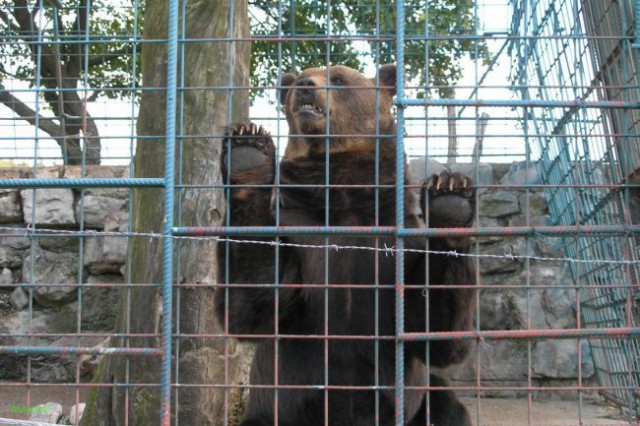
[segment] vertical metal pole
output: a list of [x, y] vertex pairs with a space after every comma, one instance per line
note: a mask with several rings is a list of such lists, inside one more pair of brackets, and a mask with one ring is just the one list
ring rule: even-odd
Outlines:
[[635, 37], [633, 46], [636, 50], [636, 78], [640, 81], [640, 0], [635, 0], [635, 12], [634, 16], [635, 22]]
[[[404, 228], [404, 176], [405, 172], [404, 139], [404, 39], [404, 23], [405, 19], [404, 0], [398, 0], [396, 4], [396, 55], [397, 75], [396, 79], [397, 91], [396, 165], [396, 226], [398, 230]], [[405, 424], [404, 417], [404, 342], [402, 336], [404, 332], [404, 239], [396, 234], [396, 244], [397, 248], [396, 265], [395, 299], [396, 303], [396, 362], [395, 381], [396, 403], [396, 425], [401, 426]]]
[[172, 303], [173, 249], [172, 228], [174, 219], [175, 149], [176, 102], [177, 86], [178, 28], [178, 0], [169, 0], [168, 38], [168, 56], [167, 79], [165, 151], [164, 203], [163, 248], [162, 323], [162, 347], [163, 351], [161, 373], [161, 417], [163, 426], [168, 426], [170, 421], [171, 351]]

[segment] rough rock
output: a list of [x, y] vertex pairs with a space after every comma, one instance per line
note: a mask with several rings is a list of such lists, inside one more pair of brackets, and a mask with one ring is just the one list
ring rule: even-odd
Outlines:
[[538, 254], [544, 257], [559, 258], [564, 258], [565, 256], [562, 250], [563, 244], [562, 238], [558, 237], [550, 236], [537, 236], [534, 241], [534, 245], [536, 250]]
[[58, 253], [69, 252], [73, 252], [77, 253], [79, 249], [81, 237], [60, 235], [56, 235], [49, 237], [39, 237], [37, 240], [40, 247], [41, 248], [47, 251]]
[[[65, 178], [79, 178], [83, 177], [90, 178], [100, 178], [113, 179], [129, 177], [129, 167], [118, 166], [108, 167], [101, 166], [85, 165], [84, 170], [79, 166], [66, 166], [64, 173]], [[83, 191], [85, 195], [99, 195], [108, 197], [126, 199], [129, 194], [129, 189], [125, 188], [88, 188]]]
[[[112, 331], [114, 328], [119, 305], [119, 287], [123, 282], [122, 276], [118, 275], [101, 275], [99, 276], [90, 276], [87, 281], [88, 285], [82, 286], [82, 301], [81, 318], [83, 331]], [[97, 284], [113, 284], [113, 286], [94, 286]]]
[[577, 327], [576, 318], [576, 290], [569, 288], [546, 288], [542, 295], [542, 307], [546, 315], [546, 322], [550, 328], [573, 328]]
[[14, 309], [11, 303], [10, 299], [10, 295], [8, 292], [0, 290], [0, 318], [1, 318], [10, 313], [14, 311]]
[[[126, 260], [128, 245], [128, 237], [124, 236], [99, 236], [85, 239], [85, 249], [84, 264], [90, 273], [95, 275], [108, 274], [119, 274]], [[104, 225], [104, 231], [113, 232], [123, 232], [127, 230], [128, 224], [128, 213], [125, 211], [119, 211], [109, 217]]]
[[533, 364], [532, 366], [533, 374], [539, 377], [550, 378], [574, 378], [578, 376], [578, 348], [580, 343], [572, 339], [559, 339], [553, 340], [539, 341], [535, 343], [533, 354]]
[[528, 184], [530, 185], [534, 185], [542, 183], [542, 169], [538, 163], [534, 163], [523, 161], [519, 162], [515, 162], [511, 164], [507, 173], [501, 179], [500, 184], [504, 185], [521, 186]]
[[6, 287], [11, 286], [15, 283], [14, 278], [11, 270], [7, 268], [3, 268], [1, 272], [0, 273], [0, 287], [4, 286]]
[[73, 208], [74, 198], [72, 189], [43, 188], [35, 190], [35, 221], [33, 218], [33, 189], [29, 189], [21, 191], [24, 215], [24, 219], [26, 223], [44, 226], [67, 227], [76, 225]]
[[90, 273], [94, 275], [118, 273], [126, 260], [128, 241], [127, 237], [123, 236], [110, 236], [104, 237], [100, 236], [85, 239], [85, 244], [84, 265]]
[[[37, 248], [25, 259], [22, 269], [22, 281], [27, 283], [31, 282], [42, 285], [34, 288], [33, 297], [41, 306], [60, 306], [75, 300], [76, 296], [76, 285], [78, 282], [78, 254], [65, 252], [61, 253], [50, 252]], [[31, 273], [31, 256], [35, 256], [33, 264], [33, 277]]]
[[[66, 336], [57, 338], [47, 337], [10, 337], [15, 336], [46, 333], [46, 334], [61, 335], [75, 332], [77, 328], [77, 311], [74, 303], [55, 309], [40, 310], [34, 309], [31, 314], [26, 310], [12, 313], [3, 317], [0, 323], [0, 333], [9, 335], [9, 337], [0, 337], [0, 345], [25, 345], [66, 347], [75, 346], [93, 347], [104, 338], [92, 336], [84, 336], [80, 337]], [[74, 382], [76, 378], [76, 368], [79, 357], [75, 355], [31, 355], [30, 359], [31, 381], [45, 383], [53, 383]], [[24, 380], [28, 368], [27, 359], [24, 355], [0, 354], [0, 380]], [[88, 373], [81, 368], [82, 376]]]
[[475, 382], [476, 378], [476, 357], [479, 356], [479, 361], [481, 368], [482, 380], [488, 382], [500, 382], [512, 380], [526, 380], [528, 364], [527, 363], [527, 346], [526, 342], [517, 340], [490, 340], [484, 343], [479, 343], [461, 366], [452, 369], [452, 379]]
[[494, 192], [488, 192], [480, 196], [478, 209], [481, 216], [486, 216], [496, 218], [512, 215], [520, 213], [519, 197], [511, 191], [496, 191]]
[[527, 255], [527, 244], [525, 240], [520, 237], [515, 239], [507, 239], [491, 244], [483, 244], [481, 247], [482, 254], [496, 256], [494, 257], [480, 257], [480, 270], [482, 274], [495, 274], [516, 271], [525, 260], [515, 257]]
[[19, 190], [12, 190], [2, 189], [0, 192], [0, 224], [11, 223], [17, 223], [22, 222], [23, 217], [22, 214], [22, 210], [20, 202], [20, 195]]
[[92, 228], [103, 229], [109, 218], [124, 210], [127, 204], [126, 200], [100, 195], [85, 195], [82, 202], [79, 201], [76, 205], [75, 213], [77, 222], [80, 223], [83, 221], [86, 228]]
[[129, 225], [129, 215], [128, 211], [124, 210], [120, 210], [111, 215], [108, 216], [104, 226], [104, 230], [110, 232], [127, 232]]
[[21, 234], [25, 235], [27, 231], [24, 227], [10, 227], [16, 231], [8, 231], [13, 235], [8, 235], [0, 236], [0, 246], [7, 247], [18, 250], [24, 250], [30, 247], [31, 243], [29, 237], [16, 235], [17, 234]]
[[62, 405], [54, 402], [47, 402], [46, 404], [42, 404], [32, 408], [32, 412], [29, 418], [32, 422], [51, 423], [56, 423], [61, 416], [63, 412]]
[[69, 415], [69, 420], [70, 424], [75, 425], [79, 423], [82, 418], [82, 416], [86, 407], [86, 403], [79, 403], [81, 404], [74, 405], [70, 408]]
[[[506, 220], [499, 218], [493, 218], [485, 216], [479, 216], [478, 222], [474, 224], [475, 226], [484, 227], [500, 228], [506, 226]], [[480, 237], [476, 237], [480, 244], [485, 244], [495, 242], [503, 241], [504, 237], [498, 236], [484, 236]]]
[[25, 290], [21, 287], [16, 287], [13, 291], [10, 296], [10, 302], [14, 309], [19, 311], [28, 305], [29, 299], [28, 295]]
[[542, 191], [538, 190], [534, 191], [529, 191], [528, 194], [525, 192], [519, 196], [519, 203], [522, 208], [523, 215], [528, 213], [531, 216], [545, 216], [549, 213], [546, 197]]
[[498, 289], [496, 290], [486, 290], [481, 293], [480, 300], [480, 328], [483, 330], [500, 330], [521, 329], [525, 323], [525, 318], [523, 317], [516, 300], [517, 296], [513, 290]]
[[23, 262], [21, 254], [18, 250], [12, 249], [14, 248], [0, 246], [0, 268], [19, 268]]
[[[451, 166], [451, 171], [461, 173], [472, 178], [477, 186], [486, 186], [492, 184], [493, 174], [492, 165], [485, 163], [479, 163], [477, 166], [469, 163], [456, 163]], [[409, 170], [412, 181], [416, 183], [421, 182], [433, 174], [439, 174], [449, 167], [430, 158], [425, 170], [425, 157], [412, 159], [409, 163]]]
[[[0, 328], [11, 335], [27, 335], [31, 333], [52, 333], [57, 334], [72, 333], [76, 331], [77, 321], [77, 312], [73, 303], [59, 308], [42, 310], [34, 309], [30, 316], [29, 310], [14, 312], [4, 316]], [[26, 338], [11, 337], [13, 344], [27, 344], [30, 338]], [[40, 339], [49, 343], [54, 340], [51, 338], [38, 337], [31, 340], [36, 341]]]
[[527, 222], [527, 217], [522, 215], [516, 215], [514, 216], [510, 216], [508, 220], [508, 226], [510, 227], [541, 226], [549, 226], [549, 215], [530, 215]]

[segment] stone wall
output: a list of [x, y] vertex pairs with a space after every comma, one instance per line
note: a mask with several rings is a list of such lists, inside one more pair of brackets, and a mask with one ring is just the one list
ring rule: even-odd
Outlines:
[[[477, 238], [477, 247], [480, 282], [484, 287], [480, 294], [479, 317], [481, 330], [558, 329], [577, 327], [576, 315], [577, 297], [566, 262], [542, 260], [526, 260], [518, 257], [525, 256], [540, 258], [563, 258], [560, 238], [539, 236], [531, 238], [503, 236]], [[574, 339], [548, 339], [512, 340], [489, 340], [479, 343], [463, 367], [455, 366], [444, 373], [455, 386], [475, 386], [478, 378], [486, 389], [485, 396], [525, 396], [527, 385], [558, 387], [576, 385], [580, 369], [584, 385], [594, 380], [594, 368], [587, 340], [578, 342]], [[532, 164], [514, 163], [510, 165], [500, 164], [481, 164], [476, 168], [464, 164], [452, 166], [454, 171], [459, 171], [474, 178], [479, 188], [479, 225], [483, 227], [509, 227], [550, 225], [550, 218], [543, 190], [525, 190], [523, 186], [542, 183], [538, 169]], [[425, 166], [424, 160], [415, 160], [409, 165], [413, 180], [418, 181], [426, 174], [439, 173], [444, 167], [432, 161]], [[571, 398], [578, 396], [576, 391], [540, 391], [540, 397]]]
[[[56, 236], [33, 238], [28, 236], [27, 227], [62, 229], [72, 231], [80, 228], [110, 231], [126, 231], [128, 220], [128, 189], [38, 189], [34, 195], [32, 190], [0, 190], [0, 344], [48, 344], [58, 346], [90, 346], [103, 344], [113, 325], [119, 301], [117, 285], [122, 285], [128, 238], [120, 236], [98, 237]], [[533, 328], [575, 328], [576, 296], [565, 264], [558, 262], [520, 259], [514, 256], [561, 257], [558, 238], [487, 237], [477, 240], [478, 253], [497, 257], [479, 257], [478, 262], [482, 284], [489, 287], [482, 290], [480, 300], [480, 326], [482, 330], [506, 330]], [[478, 373], [484, 386], [495, 389], [494, 395], [520, 395], [530, 380], [532, 385], [571, 385], [577, 381], [579, 352], [583, 379], [592, 378], [593, 370], [587, 343], [573, 340], [490, 340], [477, 345], [478, 365], [475, 352], [463, 367], [446, 372], [455, 386], [475, 386]], [[536, 167], [525, 168], [521, 162], [510, 166], [481, 164], [476, 170], [464, 165], [453, 167], [475, 177], [479, 187], [480, 226], [502, 227], [547, 224], [548, 213], [543, 193], [537, 190], [527, 192], [517, 188], [525, 183], [538, 183]], [[31, 357], [31, 380], [37, 382], [67, 382], [75, 380], [76, 358], [57, 356]], [[26, 357], [0, 355], [0, 364], [10, 366], [0, 370], [0, 380], [25, 381], [27, 368]], [[40, 169], [37, 176], [46, 178], [79, 177], [79, 169], [69, 167]], [[88, 167], [88, 177], [121, 177], [129, 175], [126, 168]], [[438, 173], [442, 168], [440, 164], [415, 160], [410, 165], [415, 179], [427, 173]], [[88, 379], [95, 367], [95, 359], [86, 356], [79, 363], [82, 378]], [[0, 177], [30, 177], [27, 170], [4, 170]], [[84, 333], [93, 337], [55, 336], [55, 334]], [[28, 332], [45, 334], [35, 338], [18, 337]], [[572, 397], [572, 392], [558, 392], [559, 397]], [[34, 287], [27, 286], [33, 276]]]
[[[128, 203], [129, 191], [125, 189], [56, 189], [0, 189], [0, 345], [94, 346], [103, 344], [113, 327], [119, 303], [117, 287], [123, 283], [124, 265], [127, 253], [127, 237], [82, 237], [72, 234], [76, 230], [126, 231], [128, 224]], [[30, 364], [31, 380], [35, 382], [74, 382], [77, 362], [82, 378], [89, 379], [95, 367], [95, 359], [91, 357], [47, 356], [32, 356]], [[0, 355], [0, 380], [25, 381], [28, 368], [27, 357], [18, 355]], [[82, 176], [78, 167], [54, 167], [40, 169], [35, 177], [46, 179], [75, 178]], [[86, 177], [101, 178], [118, 178], [128, 176], [128, 169], [123, 167], [92, 167], [87, 168]], [[30, 169], [2, 169], [0, 178], [30, 178], [35, 176]], [[65, 232], [39, 237], [29, 236], [32, 229], [39, 230], [52, 229]], [[60, 335], [73, 333], [85, 334], [78, 337]]]

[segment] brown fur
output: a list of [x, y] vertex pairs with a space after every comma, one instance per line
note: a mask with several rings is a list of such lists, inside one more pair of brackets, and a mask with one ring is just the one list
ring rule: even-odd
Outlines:
[[[216, 302], [219, 319], [229, 332], [250, 339], [252, 335], [280, 335], [279, 339], [259, 339], [251, 373], [251, 384], [267, 386], [252, 389], [243, 425], [273, 425], [275, 393], [268, 386], [276, 384], [274, 365], [277, 345], [278, 373], [278, 419], [280, 425], [325, 425], [325, 373], [329, 384], [352, 389], [327, 391], [329, 425], [394, 425], [395, 396], [393, 390], [379, 390], [377, 420], [374, 384], [393, 387], [395, 366], [395, 257], [382, 253], [354, 250], [331, 250], [297, 247], [242, 244], [228, 246], [228, 258], [221, 257], [222, 279], [230, 284], [216, 290]], [[289, 142], [279, 168], [279, 205], [275, 206], [279, 226], [396, 226], [396, 125], [391, 109], [395, 86], [395, 66], [382, 66], [376, 79], [368, 78], [348, 67], [315, 68], [283, 76], [280, 94], [290, 128]], [[405, 283], [411, 287], [404, 290], [406, 332], [424, 332], [428, 307], [430, 331], [468, 330], [472, 327], [475, 292], [469, 289], [438, 289], [437, 285], [473, 284], [474, 278], [467, 258], [430, 254], [427, 277], [426, 256], [410, 251], [404, 255]], [[233, 125], [229, 142], [233, 147], [250, 146], [269, 154], [266, 162], [241, 163], [237, 171], [231, 170], [231, 184], [267, 186], [231, 190], [231, 226], [273, 226], [275, 218], [269, 215], [269, 186], [273, 181], [275, 155], [269, 135], [251, 123]], [[456, 226], [470, 226], [473, 215], [473, 191], [467, 178], [445, 172], [431, 178], [423, 188], [422, 197], [438, 206], [433, 219], [437, 226], [453, 226], [449, 216], [456, 219]], [[432, 366], [444, 367], [462, 360], [470, 349], [468, 340], [430, 342], [428, 355], [423, 341], [405, 343], [405, 384], [418, 386], [429, 383], [443, 386], [445, 382], [428, 372], [427, 359]], [[405, 416], [407, 424], [470, 425], [468, 414], [451, 391], [432, 391], [427, 394], [417, 391], [406, 392]], [[292, 245], [393, 247], [396, 242], [394, 237], [318, 236], [288, 236], [281, 240]], [[429, 212], [424, 212], [413, 192], [405, 189], [405, 228], [423, 228]], [[429, 249], [468, 251], [469, 239], [434, 239], [429, 240]], [[425, 239], [413, 237], [404, 239], [406, 249], [425, 249]], [[444, 195], [448, 196], [470, 214], [451, 215]], [[309, 339], [327, 333], [332, 336], [372, 336], [368, 339]], [[251, 287], [235, 285], [275, 283], [286, 284], [276, 289], [269, 286]], [[426, 283], [431, 286], [426, 300], [421, 287]], [[239, 137], [249, 129], [250, 137]], [[246, 156], [250, 162], [259, 156]]]
[[[384, 82], [392, 85], [377, 89], [375, 78], [367, 78], [358, 72], [346, 66], [334, 66], [329, 69], [319, 68], [307, 69], [297, 76], [293, 82], [307, 79], [313, 82], [317, 88], [314, 102], [330, 119], [328, 130], [330, 150], [331, 154], [343, 152], [373, 152], [375, 148], [376, 135], [393, 135], [395, 131], [395, 120], [391, 114], [392, 98], [395, 92], [395, 73], [392, 80]], [[326, 148], [327, 125], [326, 119], [316, 120], [306, 120], [295, 115], [295, 111], [301, 102], [295, 90], [287, 90], [285, 95], [280, 98], [284, 101], [285, 111], [290, 128], [290, 137], [285, 153], [284, 160], [291, 160], [325, 153]], [[394, 146], [386, 140], [380, 139], [380, 148], [385, 151], [395, 150]], [[341, 90], [336, 84], [338, 78], [344, 84], [348, 84], [349, 90]], [[292, 74], [283, 77], [283, 81], [291, 80]], [[376, 92], [378, 108], [376, 112]]]

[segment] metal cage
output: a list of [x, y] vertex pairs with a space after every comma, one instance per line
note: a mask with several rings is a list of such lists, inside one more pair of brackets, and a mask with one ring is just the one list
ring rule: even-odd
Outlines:
[[[324, 242], [300, 248], [325, 251], [364, 250], [392, 259], [395, 273], [391, 303], [397, 318], [392, 335], [336, 336], [295, 336], [302, 340], [356, 339], [390, 343], [394, 366], [382, 386], [376, 368], [373, 386], [344, 386], [337, 390], [393, 394], [388, 424], [405, 425], [406, 388], [428, 392], [451, 391], [463, 395], [474, 424], [486, 424], [491, 410], [500, 423], [515, 421], [511, 408], [520, 402], [518, 424], [542, 424], [536, 398], [572, 398], [571, 422], [583, 424], [587, 414], [585, 399], [598, 392], [627, 410], [606, 424], [640, 424], [640, 142], [640, 0], [355, 0], [348, 2], [297, 0], [192, 1], [188, 0], [4, 0], [0, 4], [0, 207], [0, 234], [0, 317], [10, 291], [23, 298], [9, 328], [0, 323], [0, 373], [5, 362], [20, 366], [0, 379], [0, 391], [20, 391], [24, 404], [0, 414], [0, 424], [43, 425], [27, 418], [37, 397], [62, 390], [92, 410], [100, 404], [115, 424], [193, 424], [200, 412], [217, 410], [205, 422], [236, 426], [248, 391], [262, 387], [247, 382], [246, 365], [237, 365], [251, 349], [235, 347], [235, 335], [217, 323], [210, 303], [214, 289], [233, 285], [212, 266], [217, 255], [228, 263], [230, 245], [261, 243], [273, 248], [275, 266], [290, 237], [312, 236]], [[250, 118], [271, 128], [280, 160], [288, 137], [283, 110], [274, 101], [282, 88], [278, 79], [305, 61], [322, 66], [354, 62], [370, 78], [388, 61], [397, 64], [397, 91], [391, 104], [398, 125], [394, 135], [374, 135], [378, 149], [385, 139], [395, 139], [395, 182], [385, 186], [394, 190], [395, 222], [389, 226], [323, 226], [279, 227], [279, 203], [274, 203], [276, 226], [231, 226], [225, 199], [232, 189], [222, 176], [220, 159], [230, 123], [245, 120], [251, 100], [262, 104]], [[429, 253], [428, 238], [469, 237], [478, 299], [473, 330], [408, 332], [404, 321], [405, 241], [417, 236], [425, 239], [424, 253]], [[475, 224], [468, 228], [406, 228], [404, 210], [405, 189], [418, 190], [420, 180], [447, 168], [470, 175], [477, 183]], [[462, 339], [476, 342], [471, 356], [458, 368], [443, 372], [452, 385], [405, 383], [404, 365], [406, 345], [419, 341], [428, 353], [430, 343]], [[92, 305], [113, 304], [121, 311], [104, 329], [86, 327]], [[71, 206], [65, 221], [48, 219], [43, 194]], [[300, 386], [324, 392], [324, 424], [329, 426], [328, 354], [321, 383]], [[345, 235], [370, 237], [376, 247], [339, 246], [331, 239]], [[39, 266], [62, 270], [59, 251], [73, 267], [64, 276], [35, 274]], [[102, 197], [113, 199], [120, 215], [104, 224]], [[63, 305], [46, 306], [36, 294], [62, 290]], [[44, 309], [64, 319], [64, 327], [42, 325]], [[189, 20], [202, 14], [212, 25], [195, 34]], [[41, 372], [53, 365], [70, 373], [57, 382]], [[290, 283], [271, 282], [242, 285], [282, 291]], [[487, 25], [500, 12], [513, 20], [497, 30]], [[509, 398], [503, 409], [484, 410], [494, 396]], [[236, 78], [236, 69], [271, 77], [267, 79]], [[256, 337], [276, 343], [290, 337], [276, 332]], [[205, 58], [219, 62], [193, 80]], [[92, 250], [109, 259], [95, 266], [88, 258]], [[151, 4], [163, 6], [144, 22], [143, 14]], [[98, 165], [97, 153], [114, 169], [106, 174]], [[162, 70], [145, 81], [140, 68]], [[430, 60], [450, 65], [452, 70], [430, 68]], [[326, 294], [338, 284], [315, 284]], [[151, 116], [141, 105], [161, 105]], [[111, 377], [100, 376], [106, 367], [118, 372]], [[515, 360], [513, 368], [500, 365], [507, 357]], [[328, 278], [330, 267], [327, 254], [322, 268]], [[320, 187], [328, 193], [332, 186], [328, 177]], [[428, 297], [432, 283], [425, 282], [422, 295]], [[249, 61], [249, 42], [254, 44], [254, 62]], [[568, 373], [557, 373], [556, 366], [564, 363]], [[202, 151], [189, 151], [190, 144], [201, 144]], [[287, 385], [270, 386], [276, 395]], [[461, 256], [454, 249], [438, 255]], [[275, 178], [274, 191], [286, 188]], [[376, 94], [382, 89], [374, 76]]]
[[[554, 226], [578, 226], [587, 228], [604, 224], [637, 225], [638, 174], [640, 170], [638, 56], [637, 22], [635, 18], [640, 3], [631, 1], [588, 0], [568, 1], [541, 0], [537, 1], [514, 1], [511, 51], [514, 91], [522, 100], [567, 103], [561, 106], [519, 110], [524, 129], [531, 139], [532, 156], [540, 163]], [[638, 253], [637, 236], [623, 233], [619, 236], [603, 235], [591, 238], [570, 235], [563, 237], [563, 251], [568, 258], [591, 260], [600, 259], [617, 259], [617, 264], [579, 263], [571, 264], [571, 271], [580, 295], [580, 314], [585, 328], [638, 327]], [[635, 337], [619, 339], [590, 339], [598, 381], [604, 386], [613, 387], [602, 391], [608, 397], [637, 414], [640, 410], [638, 389], [640, 385], [640, 341]]]

